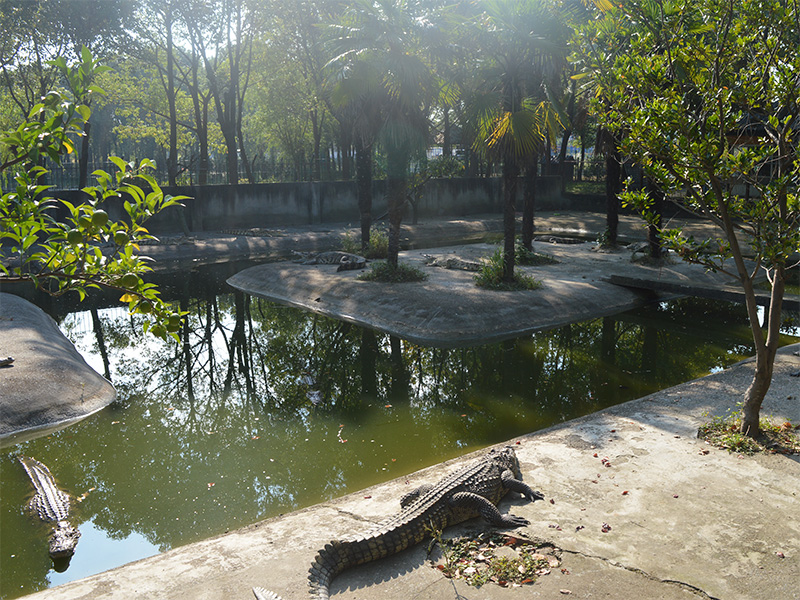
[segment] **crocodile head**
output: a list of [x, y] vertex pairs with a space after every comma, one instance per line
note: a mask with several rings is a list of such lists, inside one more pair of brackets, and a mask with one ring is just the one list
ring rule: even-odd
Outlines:
[[489, 458], [494, 462], [500, 466], [510, 470], [514, 473], [515, 478], [521, 478], [521, 468], [513, 446], [507, 446], [501, 449], [492, 449], [489, 454]]
[[49, 540], [49, 553], [52, 559], [69, 557], [73, 555], [81, 534], [77, 529], [65, 521], [60, 521], [57, 528], [53, 532]]

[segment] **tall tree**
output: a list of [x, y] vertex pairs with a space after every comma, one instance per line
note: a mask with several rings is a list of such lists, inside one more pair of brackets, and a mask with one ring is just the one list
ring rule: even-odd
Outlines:
[[243, 105], [250, 79], [252, 62], [252, 44], [259, 21], [258, 13], [252, 9], [247, 0], [221, 0], [216, 3], [197, 3], [182, 7], [182, 12], [192, 44], [202, 61], [217, 115], [217, 119], [225, 141], [228, 183], [236, 185], [239, 181], [239, 158], [240, 154], [249, 180], [253, 179], [246, 153], [242, 129]]
[[[800, 249], [800, 210], [796, 194], [800, 181], [797, 139], [800, 123], [800, 6], [778, 0], [757, 0], [741, 3], [724, 0], [625, 0], [616, 3], [602, 2], [603, 17], [581, 32], [582, 49], [610, 100], [611, 110], [597, 113], [599, 118], [610, 130], [626, 130], [620, 150], [640, 164], [650, 179], [693, 211], [710, 219], [722, 229], [723, 236], [699, 242], [677, 230], [663, 231], [664, 242], [684, 259], [732, 276], [744, 292], [756, 353], [754, 378], [744, 395], [741, 433], [758, 436], [760, 407], [771, 382], [781, 323], [781, 310], [789, 258]], [[772, 288], [765, 333], [759, 319], [755, 291], [756, 277], [765, 272]], [[652, 199], [646, 191], [628, 191], [624, 196], [652, 218]], [[747, 182], [758, 194], [744, 199], [737, 189]], [[753, 257], [746, 261], [747, 245]]]
[[374, 2], [359, 0], [347, 14], [344, 23], [338, 26], [338, 35], [332, 47], [336, 49], [332, 63], [352, 66], [362, 73], [364, 68], [379, 75], [377, 82], [384, 100], [381, 106], [381, 125], [378, 136], [387, 157], [387, 195], [389, 219], [389, 237], [388, 262], [397, 267], [400, 229], [407, 190], [410, 157], [415, 150], [426, 145], [429, 129], [428, 110], [431, 100], [439, 91], [439, 84], [431, 68], [420, 52], [429, 22], [421, 4], [401, 0], [378, 0]]
[[552, 6], [544, 0], [527, 0], [517, 3], [490, 0], [483, 4], [485, 11], [479, 21], [478, 46], [486, 57], [482, 65], [485, 93], [475, 106], [475, 116], [478, 134], [475, 145], [484, 155], [502, 161], [504, 242], [503, 259], [503, 282], [510, 283], [514, 282], [517, 180], [522, 168], [540, 154], [554, 129], [555, 115], [548, 101], [540, 99], [542, 78], [537, 76], [535, 66], [547, 56], [564, 55], [559, 39], [547, 37], [557, 30], [558, 22]]

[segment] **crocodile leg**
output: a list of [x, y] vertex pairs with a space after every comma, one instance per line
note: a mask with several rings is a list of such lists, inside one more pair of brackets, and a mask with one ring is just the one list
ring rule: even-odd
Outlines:
[[528, 525], [529, 521], [525, 518], [513, 515], [502, 515], [494, 504], [482, 496], [471, 492], [459, 492], [454, 494], [450, 499], [451, 506], [469, 509], [477, 512], [485, 519], [492, 524], [499, 527], [517, 527]]
[[543, 500], [544, 496], [538, 491], [534, 490], [524, 482], [515, 478], [514, 473], [510, 470], [505, 470], [501, 475], [504, 487], [511, 491], [518, 492], [530, 501]]

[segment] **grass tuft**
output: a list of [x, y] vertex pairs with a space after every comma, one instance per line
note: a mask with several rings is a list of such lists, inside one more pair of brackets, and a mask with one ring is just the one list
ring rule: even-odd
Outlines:
[[740, 454], [752, 455], [760, 452], [790, 454], [800, 454], [800, 437], [798, 433], [799, 426], [794, 425], [788, 421], [778, 424], [766, 418], [760, 418], [759, 425], [761, 433], [757, 440], [740, 433], [741, 417], [739, 411], [725, 416], [713, 416], [710, 421], [701, 425], [698, 431], [698, 437], [715, 446]]
[[388, 255], [388, 232], [373, 227], [370, 231], [370, 239], [368, 248], [366, 253], [362, 254], [361, 241], [360, 234], [356, 234], [351, 232], [346, 232], [342, 239], [342, 250], [351, 254], [362, 255], [366, 258], [373, 259], [385, 259]]
[[497, 291], [510, 291], [531, 290], [538, 289], [542, 284], [532, 276], [528, 276], [515, 271], [513, 282], [507, 282], [503, 281], [503, 254], [502, 250], [497, 250], [492, 256], [476, 274], [474, 278], [477, 286], [486, 289]]

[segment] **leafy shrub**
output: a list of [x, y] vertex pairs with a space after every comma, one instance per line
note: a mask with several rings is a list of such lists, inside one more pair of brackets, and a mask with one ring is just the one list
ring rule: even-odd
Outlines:
[[388, 255], [388, 232], [373, 227], [370, 231], [370, 238], [367, 252], [362, 254], [361, 241], [360, 235], [349, 232], [345, 233], [342, 242], [342, 250], [346, 252], [364, 256], [371, 259], [385, 259]]

